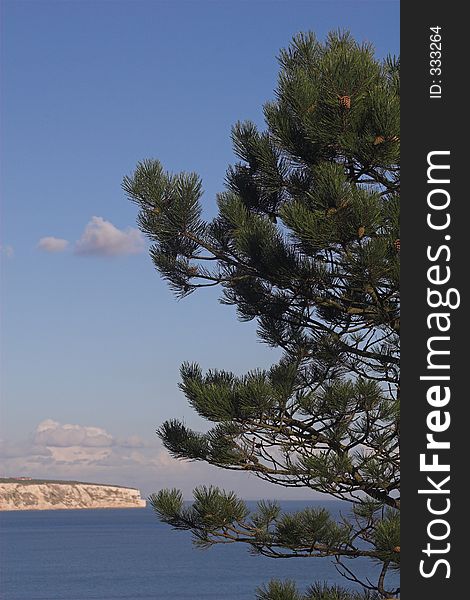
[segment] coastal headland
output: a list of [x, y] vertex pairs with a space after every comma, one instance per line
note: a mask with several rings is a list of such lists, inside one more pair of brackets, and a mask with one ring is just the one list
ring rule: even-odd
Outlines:
[[142, 499], [138, 489], [113, 485], [72, 481], [49, 480], [24, 478], [0, 478], [0, 511], [34, 510], [73, 509], [122, 508], [142, 508], [146, 506], [146, 501]]

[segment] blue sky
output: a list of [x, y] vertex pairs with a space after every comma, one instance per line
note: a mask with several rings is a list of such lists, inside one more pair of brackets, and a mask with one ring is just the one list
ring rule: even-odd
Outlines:
[[139, 159], [158, 157], [169, 171], [194, 170], [202, 176], [207, 214], [213, 213], [215, 193], [222, 190], [225, 169], [234, 160], [229, 136], [232, 123], [249, 118], [262, 126], [262, 104], [273, 97], [277, 73], [276, 55], [298, 31], [313, 30], [322, 39], [330, 29], [348, 28], [357, 39], [373, 42], [378, 56], [399, 52], [399, 3], [394, 1], [164, 1], [41, 1], [2, 1], [2, 215], [2, 433], [5, 475], [70, 476], [139, 486], [147, 493], [163, 485], [181, 485], [187, 492], [195, 483], [216, 481], [252, 498], [277, 491], [245, 477], [216, 472], [201, 465], [175, 465], [156, 444], [154, 430], [165, 418], [182, 417], [192, 426], [203, 427], [177, 388], [179, 367], [183, 360], [197, 360], [204, 368], [217, 367], [241, 372], [274, 363], [278, 354], [257, 342], [254, 325], [237, 323], [233, 309], [219, 305], [215, 292], [203, 292], [178, 303], [156, 273], [135, 229], [136, 208], [124, 198], [120, 185], [123, 176], [130, 173]]

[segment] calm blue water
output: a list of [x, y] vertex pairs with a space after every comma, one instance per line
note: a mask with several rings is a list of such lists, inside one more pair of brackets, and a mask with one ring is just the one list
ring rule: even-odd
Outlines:
[[[255, 598], [255, 589], [272, 578], [296, 580], [303, 589], [316, 580], [349, 584], [340, 577], [328, 559], [273, 559], [251, 555], [245, 545], [216, 546], [208, 550], [195, 549], [191, 543], [191, 535], [187, 532], [177, 532], [159, 522], [150, 509], [103, 509], [97, 510], [22, 511], [0, 513], [1, 553], [1, 599], [6, 600], [193, 600], [205, 599], [246, 600]], [[353, 569], [367, 575], [373, 575], [371, 563], [355, 560]], [[305, 506], [306, 502], [287, 502], [282, 504], [285, 510], [297, 510]], [[333, 513], [338, 511], [340, 503], [328, 503]]]

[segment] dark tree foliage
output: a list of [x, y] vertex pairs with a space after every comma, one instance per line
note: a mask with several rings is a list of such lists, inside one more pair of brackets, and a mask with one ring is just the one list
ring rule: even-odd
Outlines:
[[225, 469], [248, 471], [276, 485], [308, 488], [351, 503], [351, 515], [336, 523], [324, 509], [307, 509], [294, 514], [283, 514], [276, 503], [262, 501], [253, 515], [236, 495], [213, 488], [196, 488], [192, 506], [186, 507], [178, 490], [163, 490], [151, 497], [152, 504], [162, 520], [179, 529], [191, 530], [198, 545], [245, 542], [255, 551], [270, 557], [331, 557], [344, 577], [357, 582], [351, 558], [368, 557], [379, 564], [377, 580], [360, 582], [365, 590], [360, 594], [317, 585], [302, 595], [292, 583], [272, 582], [257, 594], [261, 600], [339, 600], [395, 596], [399, 591], [387, 588], [386, 574], [399, 565], [399, 297], [399, 62], [391, 58], [378, 63], [370, 46], [357, 44], [348, 34], [331, 33], [323, 45], [310, 33], [296, 36], [288, 49], [280, 51], [280, 71], [275, 101], [264, 105], [266, 129], [261, 131], [251, 122], [236, 123], [231, 134], [239, 162], [227, 170], [225, 191], [217, 196], [218, 214], [210, 223], [202, 219], [202, 183], [195, 173], [168, 174], [157, 160], [144, 160], [122, 184], [126, 193], [139, 207], [138, 225], [153, 243], [150, 252], [157, 269], [180, 298], [202, 287], [220, 286], [222, 303], [234, 305], [241, 321], [257, 320], [259, 338], [284, 352], [281, 361], [268, 371], [253, 370], [242, 377], [219, 369], [203, 373], [197, 364], [183, 364], [181, 388], [197, 413], [213, 424], [207, 433], [194, 432], [175, 419], [164, 423], [157, 431], [169, 453], [180, 459], [200, 460]]

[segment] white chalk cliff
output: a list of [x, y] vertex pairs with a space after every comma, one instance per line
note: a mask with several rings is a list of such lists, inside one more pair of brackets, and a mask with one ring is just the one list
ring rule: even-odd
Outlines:
[[147, 502], [141, 498], [139, 490], [130, 488], [108, 485], [77, 482], [66, 482], [38, 480], [1, 479], [0, 484], [0, 510], [4, 511], [21, 510], [77, 509], [116, 508], [144, 508]]

